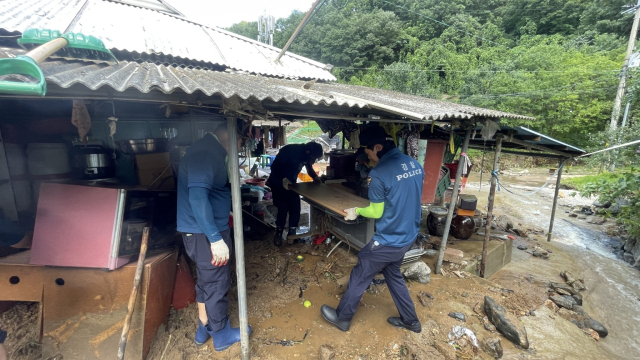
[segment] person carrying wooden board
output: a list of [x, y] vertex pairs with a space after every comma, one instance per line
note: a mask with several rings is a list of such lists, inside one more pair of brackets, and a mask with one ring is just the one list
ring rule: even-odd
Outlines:
[[370, 203], [369, 207], [344, 209], [345, 220], [354, 220], [359, 216], [376, 219], [375, 233], [370, 241], [358, 254], [358, 263], [352, 270], [346, 291], [336, 309], [325, 304], [321, 308], [321, 314], [329, 322], [343, 331], [348, 331], [352, 320], [364, 292], [378, 272], [382, 271], [392, 297], [399, 312], [400, 317], [389, 317], [388, 321], [391, 325], [421, 333], [421, 325], [416, 313], [414, 303], [410, 297], [400, 269], [405, 253], [410, 250], [419, 232], [421, 216], [421, 206], [420, 201], [424, 176], [422, 166], [412, 158], [400, 152], [382, 127], [374, 126], [365, 129], [360, 135], [360, 142], [369, 158], [378, 164], [369, 172], [370, 180], [368, 193]]
[[313, 142], [309, 142], [306, 144], [292, 144], [282, 147], [276, 157], [271, 166], [271, 174], [266, 184], [271, 188], [273, 196], [273, 204], [277, 207], [278, 211], [276, 219], [276, 232], [274, 236], [273, 242], [275, 246], [282, 246], [282, 238], [288, 214], [289, 216], [289, 225], [288, 236], [295, 236], [297, 228], [299, 223], [301, 210], [301, 203], [300, 196], [289, 189], [289, 185], [296, 183], [298, 175], [304, 166], [309, 176], [316, 182], [321, 182], [319, 178], [312, 166], [323, 154], [323, 150], [320, 144]]

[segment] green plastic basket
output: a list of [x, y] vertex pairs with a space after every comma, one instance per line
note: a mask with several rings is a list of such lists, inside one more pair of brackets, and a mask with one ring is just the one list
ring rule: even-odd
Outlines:
[[448, 168], [444, 166], [442, 166], [440, 171], [439, 180], [437, 185], [435, 197], [440, 197], [444, 195], [451, 183], [450, 176], [450, 172]]

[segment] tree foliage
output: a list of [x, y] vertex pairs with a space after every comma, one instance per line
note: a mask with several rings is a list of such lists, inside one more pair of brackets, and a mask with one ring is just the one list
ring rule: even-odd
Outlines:
[[[518, 121], [511, 124], [524, 125], [570, 143], [587, 148], [602, 140], [595, 135], [604, 133], [608, 125], [633, 14], [620, 15], [624, 5], [632, 2], [626, 0], [326, 0], [320, 7], [292, 45], [292, 52], [335, 66], [334, 73], [342, 82], [382, 88], [489, 108], [536, 117], [536, 121]], [[274, 45], [282, 48], [304, 16], [303, 12], [295, 11], [288, 18], [277, 19]], [[639, 111], [635, 110], [638, 98], [636, 74], [632, 74], [628, 82], [632, 106], [629, 121], [631, 128], [638, 128]], [[239, 23], [228, 29], [254, 39], [255, 23]]]

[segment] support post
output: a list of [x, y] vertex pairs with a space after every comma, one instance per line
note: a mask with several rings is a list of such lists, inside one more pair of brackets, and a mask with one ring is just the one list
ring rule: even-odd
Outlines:
[[560, 161], [560, 165], [559, 165], [557, 178], [555, 192], [553, 200], [553, 204], [552, 209], [550, 221], [548, 234], [547, 241], [549, 242], [551, 241], [554, 222], [557, 204], [557, 201], [560, 187], [561, 179], [562, 172], [564, 163], [567, 159], [564, 159]]
[[[497, 179], [492, 172], [490, 190], [488, 200], [487, 221], [485, 229], [485, 236], [483, 246], [481, 264], [480, 272], [480, 276], [484, 278], [485, 274], [487, 251], [488, 246], [489, 242], [492, 222], [495, 193], [497, 183]], [[496, 137], [496, 145], [494, 159], [493, 172], [497, 171], [499, 166], [499, 162], [501, 151], [502, 141], [502, 137], [499, 133]]]
[[[445, 251], [454, 210], [455, 210], [455, 203], [457, 199], [459, 191], [460, 181], [463, 169], [467, 166], [465, 158], [462, 154], [466, 154], [468, 147], [471, 134], [473, 129], [469, 127], [466, 132], [461, 152], [459, 163], [457, 170], [450, 204], [446, 220], [445, 227], [440, 248], [436, 265], [436, 273], [441, 275], [441, 268]], [[445, 194], [443, 198], [447, 195]]]
[[240, 186], [239, 179], [239, 164], [237, 134], [237, 121], [235, 117], [227, 117], [227, 125], [229, 141], [229, 168], [231, 189], [234, 235], [236, 266], [238, 297], [239, 319], [240, 327], [242, 360], [246, 360], [250, 359], [249, 350], [248, 317], [247, 312], [247, 300], [245, 270], [244, 249], [243, 228]]
[[[628, 101], [626, 105], [625, 110], [623, 117], [621, 128], [625, 128], [627, 120], [630, 106], [630, 101]], [[615, 150], [614, 155], [612, 157], [610, 172], [614, 173], [616, 165], [616, 160], [618, 156], [619, 150]], [[616, 144], [620, 142], [620, 140], [617, 135], [615, 140]]]

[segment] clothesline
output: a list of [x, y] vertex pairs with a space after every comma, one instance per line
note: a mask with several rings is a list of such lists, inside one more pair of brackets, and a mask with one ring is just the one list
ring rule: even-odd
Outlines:
[[498, 170], [492, 171], [492, 176], [496, 178], [498, 186], [498, 191], [500, 191], [502, 187], [503, 188], [508, 192], [515, 195], [527, 197], [527, 196], [531, 196], [537, 193], [547, 186], [551, 180], [557, 176], [562, 169], [564, 165], [564, 160], [561, 165], [559, 167], [554, 173], [541, 187], [530, 193], [523, 194], [519, 194], [514, 192], [510, 190], [502, 184], [501, 183], [498, 176]]

